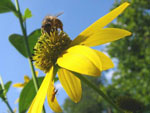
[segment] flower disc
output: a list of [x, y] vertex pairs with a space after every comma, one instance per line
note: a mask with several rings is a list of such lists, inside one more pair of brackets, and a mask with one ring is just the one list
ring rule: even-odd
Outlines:
[[54, 31], [56, 32], [51, 32], [49, 36], [47, 33], [43, 33], [36, 44], [34, 48], [34, 52], [33, 59], [35, 62], [35, 66], [40, 69], [44, 71], [45, 73], [48, 72], [51, 66], [56, 63], [57, 58], [62, 54], [62, 52], [68, 48], [70, 43], [71, 43], [71, 40], [65, 32], [61, 31]]

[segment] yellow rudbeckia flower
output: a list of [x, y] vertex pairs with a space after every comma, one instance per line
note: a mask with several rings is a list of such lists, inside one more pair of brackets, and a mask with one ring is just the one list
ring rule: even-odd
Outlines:
[[54, 86], [54, 80], [53, 82], [55, 64], [57, 64], [60, 68], [58, 71], [58, 77], [63, 87], [72, 101], [76, 103], [80, 101], [82, 93], [81, 84], [81, 83], [80, 79], [75, 76], [72, 72], [75, 72], [81, 74], [92, 76], [100, 76], [101, 72], [104, 70], [106, 70], [114, 67], [113, 63], [110, 58], [106, 56], [106, 55], [99, 51], [91, 49], [90, 47], [99, 45], [114, 41], [127, 36], [131, 35], [132, 34], [128, 31], [122, 29], [114, 28], [103, 28], [108, 24], [124, 11], [129, 5], [130, 4], [126, 2], [121, 5], [109, 13], [98, 20], [82, 32], [72, 41], [71, 41], [66, 33], [62, 31], [56, 31], [48, 33], [43, 33], [36, 45], [35, 48], [35, 53], [33, 57], [33, 60], [35, 60], [35, 66], [40, 69], [44, 71], [46, 75], [41, 85], [39, 90], [32, 103], [29, 109], [28, 113], [41, 113], [42, 109], [46, 96], [47, 94], [48, 103], [52, 110], [56, 112], [61, 112], [62, 110], [58, 103], [56, 98], [55, 95], [57, 91]]
[[[24, 82], [22, 83], [17, 83], [13, 84], [13, 87], [19, 88], [23, 88], [30, 80], [29, 76], [25, 75], [24, 78]], [[38, 71], [36, 71], [36, 76], [38, 76]]]
[[[19, 88], [23, 88], [30, 80], [29, 76], [25, 75], [24, 78], [24, 82], [22, 83], [17, 83], [13, 84], [13, 87]], [[14, 102], [17, 103], [19, 102], [19, 98]], [[38, 71], [36, 71], [36, 76], [38, 76]]]
[[29, 81], [30, 79], [26, 74], [24, 77], [24, 82], [22, 83], [17, 83], [13, 84], [13, 87], [19, 88], [23, 88]]

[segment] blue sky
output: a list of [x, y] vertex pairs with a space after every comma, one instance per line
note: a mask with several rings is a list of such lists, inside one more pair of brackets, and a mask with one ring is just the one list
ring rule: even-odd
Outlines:
[[[110, 8], [112, 8], [114, 1], [115, 0], [61, 0], [19, 0], [22, 13], [27, 8], [28, 8], [32, 11], [33, 17], [27, 20], [27, 31], [29, 35], [33, 30], [34, 30], [41, 27], [41, 23], [43, 19], [46, 15], [53, 14], [55, 14], [63, 11], [64, 13], [63, 15], [59, 17], [62, 21], [64, 25], [64, 31], [68, 33], [69, 36], [73, 39], [82, 31], [95, 21], [109, 12]], [[20, 27], [19, 22], [15, 16], [11, 13], [7, 13], [3, 14], [0, 14], [0, 53], [1, 51], [0, 58], [0, 74], [2, 77], [5, 83], [10, 80], [14, 83], [21, 82], [23, 82], [23, 76], [28, 74], [31, 78], [31, 72], [29, 66], [28, 60], [18, 53], [18, 51], [12, 46], [8, 40], [9, 35], [13, 34], [14, 33], [22, 34], [21, 31]], [[20, 89], [19, 89], [12, 87], [11, 88], [8, 93], [8, 99], [13, 109], [18, 106], [18, 104], [14, 104], [15, 100], [19, 97]], [[63, 89], [60, 89], [57, 96], [58, 96], [58, 100], [61, 105], [63, 104], [64, 100], [67, 96]], [[5, 104], [0, 100], [0, 113], [7, 113], [7, 108]], [[46, 101], [46, 109], [47, 113], [51, 113], [52, 112], [48, 106]], [[45, 75], [40, 70], [39, 75], [41, 76]], [[103, 46], [99, 47], [95, 48], [99, 50], [103, 48]], [[57, 83], [59, 87], [61, 88], [60, 84], [58, 83]]]

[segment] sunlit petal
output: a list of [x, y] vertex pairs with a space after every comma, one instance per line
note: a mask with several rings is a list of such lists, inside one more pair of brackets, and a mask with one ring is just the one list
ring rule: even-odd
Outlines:
[[28, 83], [30, 79], [26, 74], [24, 77], [24, 82], [27, 83]]
[[94, 34], [98, 32], [105, 26], [108, 24], [123, 12], [129, 5], [130, 4], [126, 2], [124, 3], [118, 7], [113, 10], [109, 13], [98, 20], [82, 32], [74, 39], [71, 45], [75, 45], [80, 44], [87, 40], [87, 38], [91, 38], [93, 35]]
[[102, 66], [100, 58], [93, 49], [90, 48], [86, 46], [78, 45], [76, 46], [74, 46], [66, 50], [63, 55], [58, 58], [57, 62], [59, 66], [75, 72], [82, 74], [93, 76], [99, 76], [101, 72], [102, 68]]
[[101, 57], [102, 66], [102, 70], [107, 70], [114, 67], [114, 65], [111, 59], [103, 53], [97, 50], [94, 51], [99, 55], [100, 59]]
[[67, 93], [68, 95], [71, 99], [73, 101], [76, 103], [80, 101], [82, 93], [81, 82], [79, 78], [78, 78], [69, 71], [65, 69], [61, 68], [60, 70], [59, 68], [58, 75], [59, 79], [63, 87]]
[[19, 103], [19, 99], [20, 98], [16, 99], [15, 104]]
[[40, 88], [37, 93], [29, 109], [28, 113], [41, 113], [43, 106], [46, 95], [51, 82], [53, 77], [53, 65], [50, 70], [46, 75], [40, 87]]
[[39, 73], [38, 71], [37, 71], [35, 71], [37, 78]]
[[12, 85], [14, 86], [13, 87], [21, 88], [24, 87], [25, 84], [23, 83], [16, 83]]
[[110, 42], [117, 40], [121, 38], [123, 38], [127, 36], [131, 35], [131, 33], [129, 31], [121, 29], [115, 28], [104, 28], [106, 29], [102, 29], [97, 32], [94, 33], [87, 37], [84, 37], [83, 35], [82, 39], [86, 38], [85, 40], [80, 43], [80, 44], [90, 46], [96, 46]]
[[[62, 110], [59, 104], [58, 103], [58, 102], [54, 93], [55, 93], [55, 91], [54, 82], [51, 82], [51, 83], [48, 90], [47, 95], [47, 97], [48, 103], [51, 109], [55, 112], [62, 112]], [[56, 88], [56, 90], [57, 90], [57, 89]]]

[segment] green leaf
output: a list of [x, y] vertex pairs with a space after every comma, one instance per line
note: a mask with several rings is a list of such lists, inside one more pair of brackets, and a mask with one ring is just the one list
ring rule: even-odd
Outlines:
[[[28, 56], [26, 52], [26, 49], [24, 41], [24, 37], [21, 35], [17, 34], [13, 34], [9, 36], [9, 40], [11, 43], [19, 52], [20, 53], [25, 57], [27, 58]], [[38, 29], [34, 31], [28, 36], [28, 40], [29, 48], [32, 55], [33, 53], [33, 49], [37, 41], [41, 34], [41, 30], [39, 29]]]
[[8, 92], [10, 87], [12, 83], [11, 81], [10, 81], [6, 83], [5, 86], [5, 92], [7, 95], [7, 91]]
[[3, 90], [1, 84], [0, 85], [0, 97], [4, 96], [3, 95]]
[[0, 90], [2, 90], [2, 87], [0, 83]]
[[[4, 87], [5, 87], [5, 92], [4, 91], [2, 88], [1, 84], [0, 84], [0, 96], [2, 98], [6, 97], [4, 95], [6, 95], [10, 87], [10, 86], [12, 82], [10, 81], [6, 83]], [[4, 94], [5, 93], [5, 94]]]
[[1, 88], [0, 93], [0, 98], [3, 93], [3, 90]]
[[31, 11], [27, 8], [26, 9], [23, 16], [23, 20], [24, 22], [27, 18], [31, 18], [32, 16], [32, 15]]
[[[25, 113], [28, 109], [32, 101], [36, 94], [36, 92], [34, 86], [33, 80], [31, 80], [27, 83], [29, 84], [26, 84], [24, 88], [22, 89], [19, 99], [19, 113]], [[40, 86], [44, 78], [45, 77], [39, 77], [38, 80], [39, 87]]]
[[28, 36], [28, 41], [30, 49], [31, 54], [35, 53], [34, 52], [33, 49], [35, 45], [38, 40], [38, 39], [41, 35], [41, 31], [42, 30], [38, 29], [34, 31]]
[[[19, 113], [25, 113], [28, 109], [30, 105], [36, 94], [35, 88], [34, 87], [33, 80], [30, 80], [25, 86], [22, 90], [20, 95], [19, 102]], [[44, 78], [45, 77], [38, 77], [37, 80], [38, 78], [38, 82], [39, 86], [40, 86]], [[58, 79], [59, 78], [55, 78], [54, 81], [56, 82]]]
[[58, 77], [55, 77], [54, 80], [55, 82], [59, 80]]
[[9, 36], [9, 40], [14, 47], [25, 57], [27, 57], [26, 48], [25, 49], [24, 38], [23, 40], [24, 37], [18, 34], [13, 34]]
[[3, 101], [4, 99], [4, 92], [1, 88], [0, 93], [0, 97]]
[[11, 1], [12, 0], [1, 0], [0, 3], [0, 13], [4, 13], [11, 12], [11, 11], [15, 13], [17, 13], [15, 6]]

